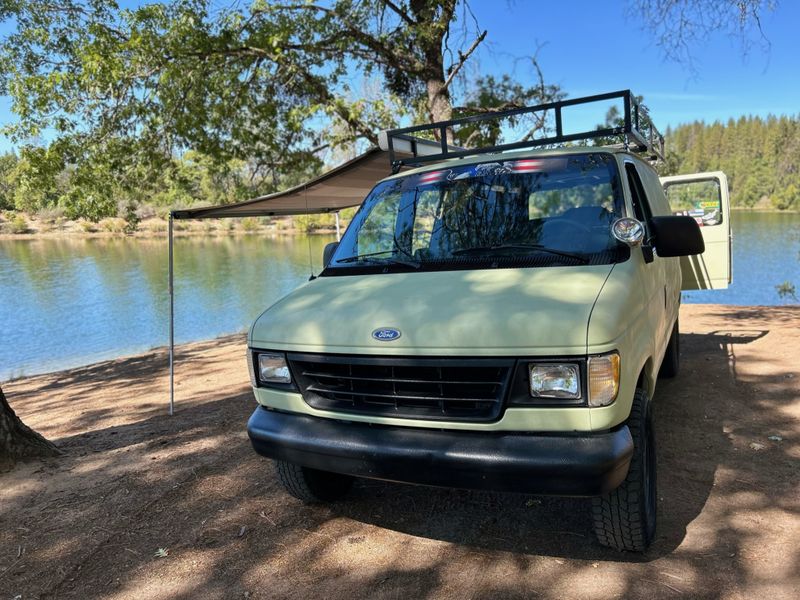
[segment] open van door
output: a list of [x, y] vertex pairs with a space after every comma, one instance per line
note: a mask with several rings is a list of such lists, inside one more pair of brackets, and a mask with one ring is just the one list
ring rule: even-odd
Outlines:
[[682, 290], [713, 289], [726, 289], [732, 280], [731, 265], [731, 234], [728, 184], [724, 172], [717, 171], [660, 178], [667, 199], [674, 214], [693, 216], [700, 226], [705, 243], [705, 252], [701, 255], [681, 257]]

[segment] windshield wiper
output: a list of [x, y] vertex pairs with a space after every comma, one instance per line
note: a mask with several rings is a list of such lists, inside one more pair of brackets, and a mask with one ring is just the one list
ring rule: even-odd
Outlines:
[[[420, 268], [420, 263], [416, 261], [401, 259], [394, 256], [396, 250], [388, 250], [384, 251], [370, 253], [360, 254], [339, 259], [336, 260], [336, 263], [350, 263], [364, 260], [370, 262], [383, 263], [387, 262], [395, 264], [399, 264], [415, 268]], [[378, 258], [383, 256], [385, 258]]]
[[480, 246], [455, 250], [451, 252], [454, 255], [487, 252], [499, 250], [535, 250], [573, 259], [578, 260], [585, 264], [590, 261], [586, 256], [571, 252], [554, 249], [540, 244], [526, 243], [507, 243], [505, 244], [499, 244], [488, 246]]

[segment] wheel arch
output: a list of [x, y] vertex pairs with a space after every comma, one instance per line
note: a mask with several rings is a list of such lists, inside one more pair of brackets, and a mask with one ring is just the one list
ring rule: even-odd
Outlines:
[[655, 388], [654, 362], [652, 355], [645, 360], [645, 361], [641, 368], [637, 379], [636, 388], [645, 390], [649, 398], [652, 398]]

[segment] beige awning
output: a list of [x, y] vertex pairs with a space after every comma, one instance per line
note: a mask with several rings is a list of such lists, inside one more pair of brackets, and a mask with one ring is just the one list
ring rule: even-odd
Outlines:
[[303, 184], [284, 191], [233, 204], [173, 211], [174, 219], [194, 219], [309, 214], [336, 212], [341, 209], [359, 205], [379, 180], [391, 174], [391, 170], [388, 153], [378, 148], [374, 148]]

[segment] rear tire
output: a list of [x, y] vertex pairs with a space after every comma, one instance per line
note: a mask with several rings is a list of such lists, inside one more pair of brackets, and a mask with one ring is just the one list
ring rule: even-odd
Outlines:
[[627, 477], [619, 487], [603, 496], [592, 499], [592, 515], [595, 533], [600, 544], [621, 551], [644, 552], [653, 540], [656, 524], [657, 493], [656, 480], [656, 450], [650, 402], [646, 392], [640, 389], [635, 392], [630, 416], [627, 423], [633, 437], [634, 451]]
[[352, 486], [354, 477], [304, 467], [283, 461], [276, 461], [278, 476], [281, 483], [290, 495], [306, 503], [325, 503], [334, 501], [346, 495]]
[[663, 361], [659, 371], [659, 377], [666, 378], [672, 378], [678, 375], [679, 369], [679, 352], [680, 348], [679, 339], [679, 321], [676, 319], [669, 342], [668, 343]]

